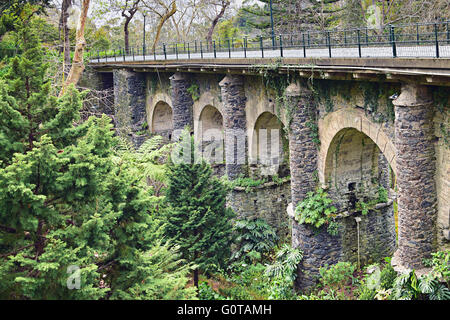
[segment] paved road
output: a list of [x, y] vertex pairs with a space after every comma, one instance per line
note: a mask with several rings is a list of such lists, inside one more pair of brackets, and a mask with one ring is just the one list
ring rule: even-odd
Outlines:
[[[127, 61], [127, 62], [140, 61], [165, 60], [177, 60], [176, 54], [170, 53], [168, 49], [167, 59], [163, 54], [150, 55], [142, 56], [143, 55], [111, 57], [96, 59], [91, 59], [90, 63], [120, 62]], [[425, 46], [407, 47], [397, 46], [397, 57], [424, 58], [434, 58], [436, 55], [436, 46]], [[380, 57], [389, 58], [393, 56], [393, 52], [392, 47], [361, 47], [361, 53], [362, 57]], [[359, 56], [357, 47], [351, 48], [332, 48], [331, 56], [334, 58], [342, 57], [343, 58], [356, 58]], [[303, 49], [295, 48], [283, 48], [283, 57], [290, 58], [303, 58], [304, 54]], [[321, 49], [306, 49], [306, 58], [329, 57], [329, 52], [327, 48]], [[231, 51], [230, 55], [228, 51], [216, 52], [217, 58], [245, 58], [243, 51]], [[202, 59], [201, 52], [186, 54], [188, 53], [178, 54], [178, 60], [191, 59]], [[450, 58], [450, 45], [441, 45], [439, 48], [440, 58]], [[264, 49], [264, 58], [273, 58], [280, 57], [280, 50]], [[257, 50], [247, 51], [246, 58], [262, 58], [261, 50]], [[203, 53], [203, 59], [209, 59], [214, 58], [213, 52]]]

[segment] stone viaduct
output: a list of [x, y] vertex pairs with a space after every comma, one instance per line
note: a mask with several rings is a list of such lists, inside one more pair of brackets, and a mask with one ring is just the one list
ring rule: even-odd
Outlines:
[[[174, 131], [189, 125], [196, 140], [204, 144], [209, 142], [208, 132], [212, 129], [223, 134], [220, 144], [224, 146], [225, 164], [213, 164], [216, 173], [234, 179], [244, 176], [257, 180], [265, 177], [265, 182], [252, 188], [236, 187], [227, 201], [240, 217], [262, 217], [275, 227], [280, 235], [289, 238], [293, 246], [303, 249], [304, 258], [298, 269], [297, 287], [304, 288], [311, 286], [320, 266], [345, 261], [368, 263], [393, 255], [392, 262], [397, 269], [408, 268], [423, 269], [422, 259], [434, 251], [450, 249], [449, 232], [450, 214], [450, 63], [449, 59], [341, 58], [293, 59], [256, 59], [198, 59], [170, 61], [92, 63], [84, 79], [97, 88], [114, 88], [114, 115], [117, 131], [139, 145], [151, 134], [158, 134], [172, 140]], [[308, 225], [300, 224], [293, 218], [293, 208], [318, 186], [326, 189], [338, 209], [339, 233], [331, 236], [325, 229], [316, 230]], [[280, 156], [265, 158], [261, 155], [259, 139], [271, 139], [271, 129], [279, 129]], [[368, 214], [362, 215], [360, 205], [378, 197], [380, 190], [387, 190], [388, 198], [370, 207]], [[240, 143], [229, 133], [233, 128], [247, 132]], [[238, 149], [246, 156], [242, 164], [233, 160]], [[266, 170], [268, 165], [277, 164], [275, 171]]]

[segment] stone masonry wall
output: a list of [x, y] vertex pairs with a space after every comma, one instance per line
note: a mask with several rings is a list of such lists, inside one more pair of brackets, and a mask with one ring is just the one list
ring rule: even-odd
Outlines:
[[286, 240], [290, 239], [290, 222], [287, 214], [286, 209], [291, 200], [291, 186], [289, 181], [280, 185], [270, 182], [264, 184], [260, 186], [251, 188], [247, 190], [241, 187], [236, 187], [229, 195], [227, 201], [227, 205], [234, 210], [238, 219], [244, 219], [261, 218], [274, 228], [278, 236]]
[[429, 88], [420, 86], [405, 84], [400, 95], [394, 102], [395, 106], [395, 141], [398, 172], [397, 181], [398, 191], [399, 247], [395, 257], [399, 264], [405, 267], [417, 269], [423, 267], [422, 259], [430, 256], [430, 253], [436, 249], [436, 232], [435, 228], [437, 199], [434, 176], [435, 172], [435, 161], [433, 117], [432, 99]]
[[242, 174], [247, 174], [247, 166], [248, 144], [245, 107], [246, 100], [244, 88], [244, 80], [242, 76], [227, 75], [220, 83], [223, 105], [224, 144], [225, 148], [226, 173], [230, 179], [234, 179]]
[[115, 117], [115, 123], [118, 134], [129, 139], [137, 147], [143, 143], [148, 136], [147, 132], [145, 130], [145, 124], [147, 123], [146, 110], [146, 82], [144, 73], [134, 72], [123, 69], [115, 69], [113, 73], [114, 85]]

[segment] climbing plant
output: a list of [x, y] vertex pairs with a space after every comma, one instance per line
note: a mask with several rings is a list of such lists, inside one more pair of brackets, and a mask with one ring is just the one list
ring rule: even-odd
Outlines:
[[327, 230], [331, 235], [336, 235], [338, 231], [337, 223], [334, 214], [337, 210], [332, 204], [333, 200], [329, 198], [324, 189], [319, 188], [314, 192], [308, 192], [306, 198], [298, 204], [295, 210], [295, 219], [301, 224], [308, 224], [318, 229], [324, 225], [328, 226]]
[[191, 96], [193, 100], [193, 101], [197, 101], [200, 98], [199, 87], [197, 84], [191, 84], [191, 86], [187, 88], [187, 91]]

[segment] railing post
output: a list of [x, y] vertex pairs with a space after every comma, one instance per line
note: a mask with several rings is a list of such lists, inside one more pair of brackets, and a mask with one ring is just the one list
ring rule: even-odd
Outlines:
[[230, 40], [228, 37], [227, 41], [228, 47], [229, 58], [231, 58], [231, 51], [230, 44]]
[[145, 51], [143, 46], [143, 61], [145, 61]]
[[436, 58], [439, 58], [440, 54], [439, 53], [439, 49], [438, 32], [438, 27], [436, 23], [434, 25], [435, 44], [436, 50]]
[[347, 35], [345, 29], [344, 32], [344, 44], [347, 45]]
[[105, 62], [107, 62], [107, 52], [105, 49], [104, 53], [105, 51]]
[[135, 61], [134, 48], [135, 47], [132, 47], [132, 51], [133, 61]]
[[331, 32], [327, 31], [327, 38], [328, 44], [329, 58], [331, 58], [331, 40], [330, 33]]
[[358, 49], [358, 53], [360, 58], [362, 57], [361, 50], [361, 44], [360, 29], [357, 29], [357, 35]]
[[283, 57], [283, 49], [282, 40], [282, 36], [280, 33], [279, 37], [280, 45], [280, 56]]
[[368, 34], [368, 28], [367, 27], [365, 28], [366, 34], [366, 45], [368, 46], [369, 41]]
[[190, 46], [188, 41], [187, 45], [188, 59], [190, 59]]
[[447, 32], [447, 44], [450, 44], [450, 34], [449, 23], [450, 21], [448, 21], [446, 22]]
[[419, 38], [420, 40], [419, 31], [419, 25], [417, 22], [416, 27], [416, 35], [417, 45], [420, 45], [420, 41]]
[[165, 60], [167, 60], [167, 56], [166, 47], [165, 43], [163, 43], [163, 49]]
[[156, 46], [155, 49], [153, 51], [154, 60], [156, 61]]
[[178, 60], [178, 43], [175, 44], [176, 59]]
[[126, 57], [125, 47], [123, 51], [122, 50], [123, 58], [124, 63], [125, 61], [125, 55]]
[[197, 53], [197, 42], [198, 41], [194, 40], [195, 46], [195, 53]]
[[308, 42], [308, 48], [310, 48], [310, 34], [308, 30], [307, 34]]
[[232, 38], [231, 41], [231, 50], [234, 51], [234, 38]]
[[214, 39], [213, 44], [214, 58], [218, 57], [216, 55], [216, 44]]
[[100, 52], [98, 49], [98, 64], [100, 61]]
[[394, 58], [397, 57], [397, 53], [395, 37], [395, 28], [392, 24], [390, 28], [391, 34], [391, 40], [392, 44], [393, 56]]
[[275, 50], [275, 38], [274, 34], [271, 35], [272, 41], [272, 50]]
[[247, 39], [248, 38], [244, 37], [243, 42], [244, 54], [244, 58], [248, 57], [247, 56], [246, 52], [247, 46]]
[[263, 59], [264, 57], [263, 42], [263, 39], [261, 35], [260, 37], [260, 46], [262, 57]]
[[[113, 53], [114, 51], [114, 61], [117, 61], [115, 49], [114, 49]], [[119, 49], [119, 55], [121, 51], [121, 50], [120, 46]]]
[[305, 35], [306, 34], [302, 33], [302, 37], [303, 51], [304, 58], [306, 58], [306, 46], [305, 39]]
[[203, 52], [202, 45], [202, 41], [200, 41], [200, 47], [201, 59], [203, 59]]

